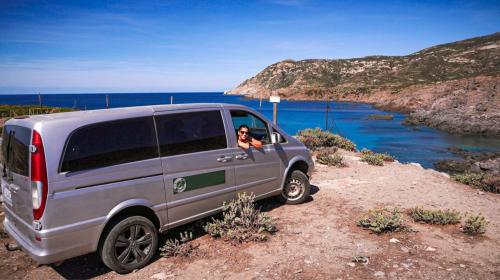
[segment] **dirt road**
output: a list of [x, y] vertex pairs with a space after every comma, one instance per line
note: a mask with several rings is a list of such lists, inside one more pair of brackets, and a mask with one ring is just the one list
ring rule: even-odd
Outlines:
[[[299, 205], [281, 205], [270, 199], [261, 202], [263, 209], [276, 220], [279, 231], [265, 243], [232, 244], [201, 235], [191, 242], [201, 245], [192, 257], [160, 258], [141, 270], [127, 275], [119, 275], [106, 269], [93, 254], [69, 260], [58, 267], [44, 266], [36, 267], [22, 251], [9, 252], [2, 246], [0, 250], [0, 279], [19, 278], [33, 279], [86, 278], [109, 279], [118, 278], [137, 279], [372, 279], [500, 279], [500, 195], [480, 192], [467, 186], [451, 181], [446, 175], [411, 164], [389, 163], [382, 167], [370, 166], [360, 161], [354, 153], [341, 151], [350, 167], [344, 168], [332, 168], [317, 164], [312, 181], [313, 193], [309, 202]], [[378, 235], [373, 234], [356, 226], [357, 218], [368, 209], [379, 206], [397, 207], [404, 209], [419, 206], [445, 209], [449, 208], [471, 213], [482, 213], [490, 223], [484, 236], [471, 237], [461, 233], [459, 225], [437, 226], [418, 224], [405, 217], [412, 231]], [[368, 264], [355, 263], [351, 260], [356, 256], [368, 257]], [[9, 239], [3, 238], [1, 243], [7, 243]]]

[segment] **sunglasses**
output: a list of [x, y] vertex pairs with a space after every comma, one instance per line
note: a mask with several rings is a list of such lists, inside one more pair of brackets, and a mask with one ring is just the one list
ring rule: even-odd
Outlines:
[[244, 135], [248, 135], [250, 133], [247, 131], [239, 131], [239, 133]]

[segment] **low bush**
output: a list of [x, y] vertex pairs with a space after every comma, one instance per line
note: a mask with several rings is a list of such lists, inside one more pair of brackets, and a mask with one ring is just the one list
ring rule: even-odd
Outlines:
[[366, 162], [371, 165], [382, 166], [384, 162], [393, 162], [394, 158], [390, 155], [387, 153], [376, 153], [368, 149], [363, 149], [361, 152], [361, 161]]
[[382, 158], [375, 155], [376, 154], [370, 153], [372, 154], [362, 154], [361, 159], [361, 161], [366, 162], [371, 165], [379, 166], [383, 166], [384, 161], [383, 160]]
[[335, 153], [331, 153], [330, 151], [326, 150], [327, 151], [322, 151], [317, 154], [316, 159], [317, 157], [317, 162], [323, 164], [330, 166], [341, 167], [346, 167], [347, 165], [344, 161], [343, 156]]
[[311, 128], [302, 130], [297, 133], [297, 139], [304, 143], [305, 146], [311, 150], [317, 150], [324, 147], [336, 147], [344, 149], [350, 151], [356, 151], [356, 145], [350, 140], [336, 134], [334, 134], [329, 131], [321, 130], [320, 128], [310, 129]]
[[409, 210], [409, 214], [415, 222], [421, 222], [431, 224], [447, 225], [448, 224], [455, 224], [459, 223], [461, 218], [461, 214], [457, 211], [453, 210], [436, 210], [424, 209], [420, 207], [416, 207]]
[[484, 234], [486, 231], [486, 227], [488, 223], [484, 217], [480, 214], [478, 215], [469, 215], [465, 220], [462, 226], [462, 231], [466, 234], [471, 235]]
[[358, 226], [366, 228], [378, 234], [402, 230], [406, 228], [403, 221], [401, 213], [397, 208], [390, 210], [386, 208], [380, 208], [378, 209], [371, 209], [358, 220]]
[[481, 173], [472, 173], [466, 172], [468, 173], [464, 173], [456, 174], [452, 175], [452, 178], [459, 182], [475, 187], [480, 188], [482, 188], [482, 180], [485, 174]]
[[452, 178], [457, 181], [488, 192], [500, 193], [500, 176], [488, 175], [484, 173], [470, 172], [466, 172], [464, 173], [459, 173], [452, 175]]
[[267, 234], [276, 232], [276, 228], [273, 219], [265, 214], [260, 212], [260, 210], [255, 208], [254, 202], [255, 196], [244, 193], [238, 195], [237, 199], [223, 205], [223, 216], [222, 220], [212, 218], [212, 222], [207, 223], [204, 227], [204, 230], [213, 237], [220, 237], [226, 240], [234, 240], [239, 242], [248, 241], [263, 241], [267, 239]]
[[164, 246], [159, 249], [161, 257], [169, 257], [180, 256], [185, 257], [190, 256], [193, 252], [198, 246], [196, 246], [188, 242], [188, 241], [192, 240], [193, 236], [191, 232], [185, 232], [180, 234], [180, 239], [169, 239], [166, 241]]

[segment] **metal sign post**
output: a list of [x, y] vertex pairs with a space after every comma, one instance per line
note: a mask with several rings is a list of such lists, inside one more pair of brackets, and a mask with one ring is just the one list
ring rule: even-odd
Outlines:
[[277, 110], [278, 110], [277, 106], [280, 101], [280, 97], [278, 96], [270, 96], [270, 102], [273, 103], [273, 122], [276, 126], [277, 124]]

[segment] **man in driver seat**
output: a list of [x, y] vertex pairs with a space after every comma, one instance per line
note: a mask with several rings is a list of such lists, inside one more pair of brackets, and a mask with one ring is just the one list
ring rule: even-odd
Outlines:
[[238, 130], [238, 146], [246, 150], [250, 148], [250, 146], [253, 146], [258, 149], [262, 147], [262, 142], [254, 138], [249, 135], [249, 127], [246, 125], [241, 125]]

